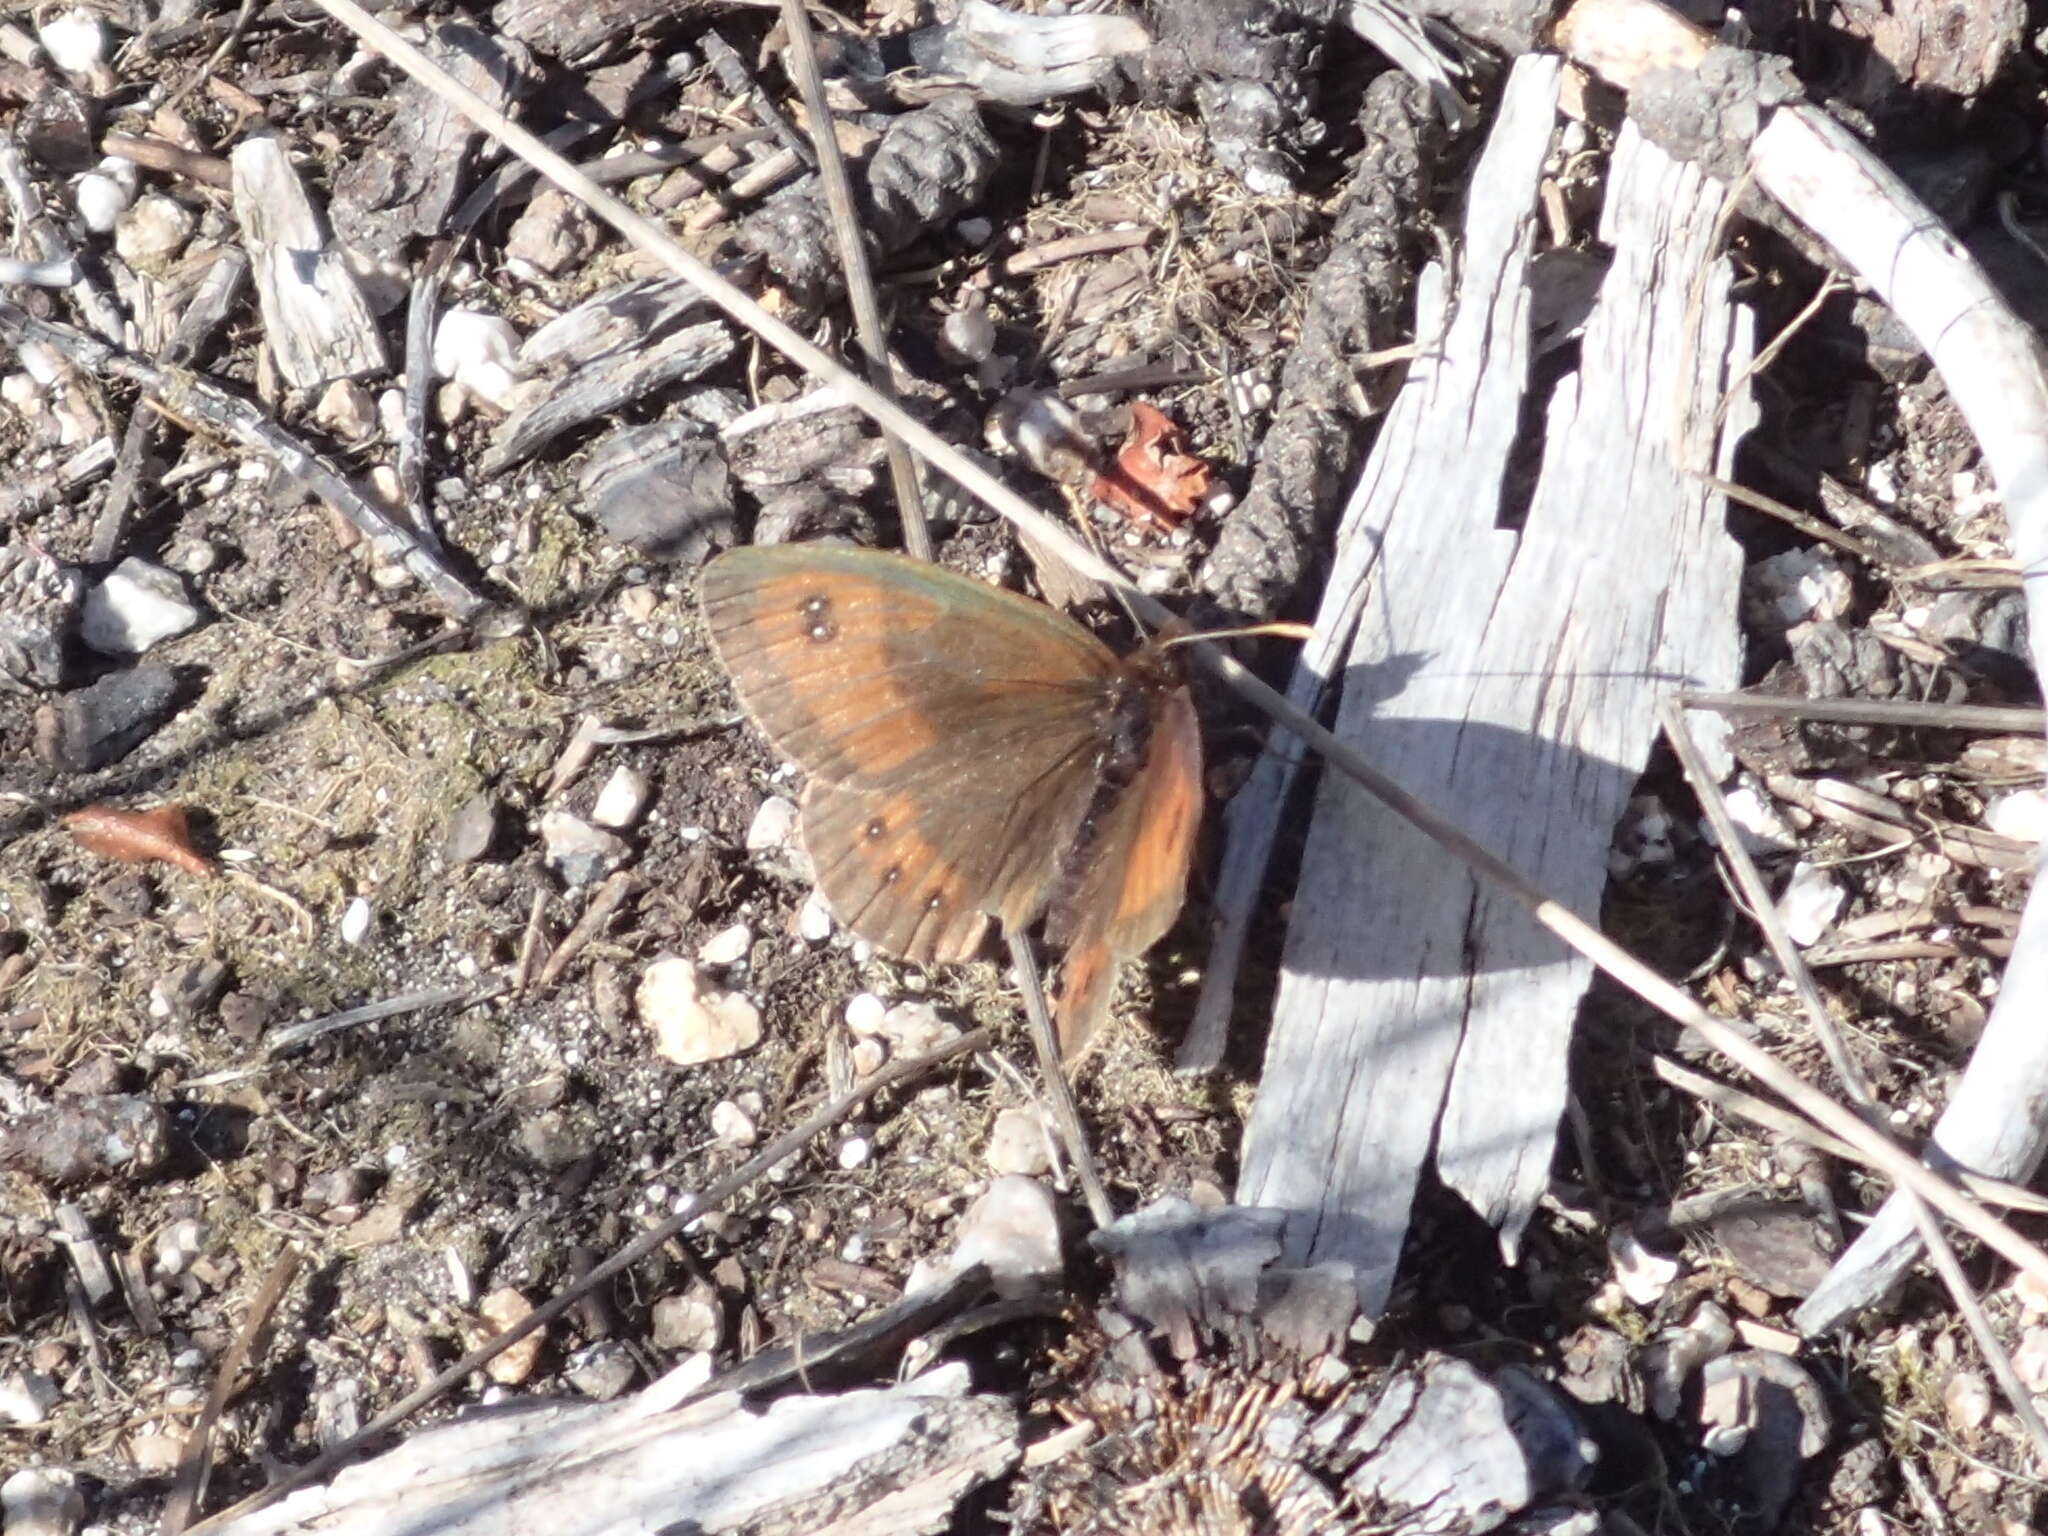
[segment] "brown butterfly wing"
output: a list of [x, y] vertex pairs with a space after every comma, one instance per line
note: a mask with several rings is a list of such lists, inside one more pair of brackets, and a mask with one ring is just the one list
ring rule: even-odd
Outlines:
[[1100, 831], [1083, 855], [1087, 862], [1077, 885], [1051, 916], [1051, 936], [1067, 945], [1055, 1012], [1062, 1054], [1069, 1061], [1085, 1051], [1103, 1023], [1120, 965], [1151, 947], [1171, 926], [1181, 908], [1202, 807], [1201, 747], [1198, 723], [1188, 691], [1183, 687], [1159, 693], [1143, 767], [1106, 815]]
[[904, 557], [816, 545], [736, 549], [706, 566], [699, 587], [714, 640], [744, 706], [774, 745], [810, 773], [802, 824], [821, 890], [840, 922], [869, 941], [919, 963], [964, 958], [976, 948], [988, 915], [1021, 929], [1042, 911], [1090, 805], [1121, 666], [1112, 652], [1075, 623], [1039, 604]]

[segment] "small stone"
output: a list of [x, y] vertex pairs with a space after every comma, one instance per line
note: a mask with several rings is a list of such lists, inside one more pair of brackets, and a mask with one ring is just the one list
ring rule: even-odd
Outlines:
[[81, 611], [80, 636], [88, 646], [104, 655], [140, 655], [164, 640], [189, 631], [201, 621], [201, 613], [186, 595], [178, 575], [132, 556], [122, 560], [104, 580], [86, 593]]
[[863, 1038], [856, 1041], [848, 1054], [848, 1059], [856, 1077], [863, 1080], [872, 1076], [884, 1066], [888, 1059], [888, 1047], [878, 1038]]
[[888, 1041], [896, 1055], [923, 1055], [959, 1037], [958, 1027], [941, 1019], [932, 1004], [919, 1001], [906, 1001], [890, 1007], [881, 1020], [877, 1032]]
[[58, 1385], [50, 1376], [34, 1370], [21, 1370], [0, 1377], [0, 1423], [20, 1427], [30, 1427], [44, 1423], [62, 1396]]
[[722, 1338], [723, 1313], [714, 1288], [708, 1282], [696, 1281], [682, 1293], [665, 1297], [655, 1302], [651, 1310], [652, 1342], [657, 1349], [693, 1353], [717, 1348]]
[[954, 1273], [976, 1263], [988, 1265], [997, 1295], [1011, 1298], [1033, 1293], [1061, 1274], [1063, 1262], [1057, 1214], [1051, 1191], [1038, 1181], [1017, 1175], [997, 1178], [969, 1208], [960, 1226], [950, 1266]]
[[585, 1138], [564, 1114], [553, 1110], [530, 1116], [520, 1124], [516, 1136], [520, 1151], [537, 1166], [550, 1172], [558, 1172], [572, 1165], [588, 1150]]
[[751, 1049], [760, 1042], [761, 1028], [759, 1011], [746, 997], [708, 987], [695, 964], [681, 957], [665, 956], [648, 965], [635, 997], [640, 1017], [654, 1035], [656, 1053], [674, 1064], [687, 1066], [723, 1059]]
[[698, 951], [698, 960], [707, 965], [728, 966], [745, 959], [751, 951], [753, 936], [751, 929], [744, 923], [731, 925], [704, 941]]
[[2014, 1276], [2011, 1286], [2014, 1296], [2025, 1313], [2030, 1317], [2040, 1317], [2048, 1314], [2048, 1283], [2031, 1272], [2022, 1270]]
[[37, 39], [59, 69], [71, 74], [89, 75], [104, 64], [107, 54], [106, 26], [98, 14], [81, 6], [51, 14], [37, 26]]
[[887, 1004], [877, 995], [863, 991], [848, 999], [844, 1009], [844, 1018], [849, 1029], [857, 1035], [870, 1036], [878, 1034], [888, 1010]]
[[73, 1536], [83, 1521], [86, 1506], [73, 1474], [67, 1470], [45, 1467], [21, 1469], [0, 1483], [0, 1518], [7, 1536]]
[[441, 854], [444, 863], [452, 866], [475, 862], [486, 856], [496, 838], [498, 815], [496, 803], [488, 792], [480, 792], [467, 799], [451, 816], [443, 835]]
[[197, 960], [189, 963], [168, 976], [159, 978], [151, 985], [150, 1012], [155, 1017], [188, 1023], [210, 1006], [219, 996], [225, 984], [227, 975], [225, 966], [217, 960]]
[[339, 926], [340, 937], [344, 943], [353, 946], [361, 945], [369, 936], [374, 919], [374, 911], [370, 902], [362, 896], [356, 896], [350, 900], [342, 915]]
[[2036, 1326], [2025, 1329], [2018, 1348], [2013, 1351], [2012, 1361], [2016, 1375], [2029, 1392], [2048, 1392], [2048, 1328]]
[[169, 1223], [158, 1235], [156, 1241], [156, 1263], [159, 1274], [174, 1277], [184, 1273], [204, 1249], [210, 1231], [205, 1223], [195, 1218], [185, 1218]]
[[512, 395], [525, 373], [518, 360], [521, 339], [517, 330], [504, 318], [470, 309], [452, 308], [444, 314], [437, 328], [432, 349], [433, 366], [437, 377], [450, 380], [470, 398], [501, 410], [509, 408]]
[[184, 1442], [175, 1435], [160, 1433], [140, 1433], [130, 1438], [127, 1445], [129, 1459], [137, 1471], [146, 1475], [159, 1476], [174, 1472], [182, 1460]]
[[61, 771], [88, 772], [120, 760], [150, 736], [175, 713], [181, 689], [171, 668], [151, 664], [113, 673], [84, 688], [73, 690], [38, 710], [35, 723], [36, 749], [45, 762]]
[[1804, 949], [1817, 942], [1834, 921], [1847, 897], [1846, 890], [1830, 870], [1803, 860], [1797, 863], [1777, 904], [1779, 913], [1794, 944]]
[[565, 1374], [571, 1386], [588, 1398], [601, 1402], [615, 1400], [632, 1385], [637, 1369], [632, 1354], [621, 1341], [605, 1340], [589, 1345], [573, 1354], [565, 1368]]
[[813, 889], [798, 911], [796, 922], [797, 933], [804, 941], [815, 944], [828, 940], [833, 932], [834, 922], [830, 908], [820, 893]]
[[1630, 1231], [1624, 1228], [1614, 1232], [1609, 1239], [1609, 1253], [1617, 1280], [1628, 1299], [1639, 1306], [1650, 1306], [1660, 1300], [1678, 1275], [1681, 1267], [1677, 1260], [1653, 1253]]
[[622, 617], [633, 623], [646, 623], [652, 620], [659, 610], [660, 597], [653, 587], [643, 584], [637, 584], [624, 589], [619, 595], [619, 606]]
[[[95, 234], [107, 234], [114, 231], [121, 216], [128, 211], [134, 200], [134, 185], [131, 177], [125, 178], [104, 168], [79, 175], [73, 187], [73, 201], [82, 223]], [[132, 162], [122, 162], [129, 165], [132, 173]]]
[[[486, 1365], [486, 1374], [500, 1385], [513, 1386], [521, 1384], [531, 1375], [543, 1344], [546, 1331], [544, 1327], [527, 1334]], [[504, 1286], [487, 1296], [479, 1303], [478, 1313], [494, 1335], [523, 1320], [534, 1310], [531, 1303], [516, 1289]]]
[[1989, 1386], [1981, 1376], [1973, 1371], [1957, 1371], [1950, 1377], [1943, 1391], [1944, 1408], [1951, 1426], [1961, 1432], [1975, 1431], [1988, 1419], [1993, 1403]]
[[748, 853], [787, 852], [796, 842], [800, 810], [793, 801], [781, 796], [770, 796], [758, 809], [746, 833], [744, 845]]
[[710, 1129], [721, 1145], [736, 1149], [751, 1147], [758, 1141], [758, 1129], [754, 1119], [736, 1103], [730, 1100], [722, 1100], [713, 1107], [709, 1117]]
[[55, 689], [64, 679], [64, 642], [79, 614], [85, 590], [82, 573], [36, 550], [20, 545], [0, 545], [0, 690]]
[[980, 362], [989, 357], [995, 348], [996, 330], [985, 305], [977, 299], [971, 301], [967, 307], [949, 314], [941, 323], [939, 340], [940, 350], [958, 362]]
[[1044, 1124], [1035, 1112], [1019, 1108], [1010, 1108], [999, 1112], [994, 1121], [985, 1155], [989, 1168], [998, 1175], [1036, 1177], [1050, 1171], [1050, 1160]]
[[143, 196], [119, 216], [114, 227], [115, 252], [135, 271], [151, 276], [163, 276], [193, 236], [198, 222], [193, 214], [182, 202], [158, 192]]
[[222, 556], [219, 547], [210, 541], [201, 537], [179, 536], [168, 548], [165, 555], [165, 563], [168, 568], [188, 576], [204, 576], [219, 568]]
[[1994, 832], [2030, 844], [2039, 844], [2048, 839], [2048, 792], [2037, 787], [2001, 795], [1986, 807], [1984, 818], [1986, 827]]
[[544, 844], [546, 861], [558, 871], [572, 889], [596, 883], [623, 863], [630, 853], [629, 846], [614, 834], [597, 829], [578, 817], [563, 811], [550, 811], [541, 818], [540, 829]]
[[628, 828], [639, 820], [649, 798], [649, 785], [645, 776], [622, 764], [613, 771], [598, 795], [590, 817], [597, 826], [616, 830]]
[[378, 430], [375, 402], [367, 389], [355, 379], [336, 379], [324, 390], [314, 406], [315, 422], [345, 444], [355, 445], [368, 441]]
[[348, 1210], [360, 1205], [368, 1191], [368, 1176], [364, 1170], [351, 1165], [317, 1173], [306, 1179], [302, 1193], [302, 1204], [307, 1211], [315, 1214], [331, 1210]]
[[872, 1141], [866, 1136], [854, 1136], [848, 1138], [840, 1144], [837, 1154], [837, 1161], [842, 1170], [851, 1171], [864, 1166], [872, 1154]]

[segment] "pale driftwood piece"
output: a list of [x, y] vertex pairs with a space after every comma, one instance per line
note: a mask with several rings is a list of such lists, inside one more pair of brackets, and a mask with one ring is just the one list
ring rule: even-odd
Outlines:
[[367, 301], [339, 251], [328, 245], [318, 212], [291, 165], [282, 141], [274, 135], [260, 134], [244, 139], [231, 153], [234, 209], [251, 260], [267, 346], [283, 381], [291, 389], [313, 388], [339, 378], [382, 372], [388, 363], [385, 345]]
[[774, 1536], [864, 1536], [945, 1529], [962, 1494], [1008, 1469], [1019, 1455], [1016, 1409], [998, 1395], [966, 1395], [966, 1368], [952, 1365], [895, 1388], [786, 1398], [756, 1412], [731, 1393], [674, 1408], [665, 1382], [616, 1404], [533, 1403], [477, 1412], [417, 1435], [387, 1454], [217, 1529], [216, 1536], [378, 1536], [399, 1531], [436, 1531], [442, 1536], [511, 1536], [538, 1530], [557, 1536], [634, 1536], [653, 1529]]
[[[1465, 290], [1439, 347], [1444, 363], [1418, 362], [1375, 451], [1353, 515], [1377, 553], [1337, 730], [1364, 743], [1396, 779], [1428, 788], [1434, 801], [1574, 911], [1597, 908], [1610, 834], [1654, 741], [1658, 697], [1686, 680], [1735, 679], [1737, 550], [1721, 528], [1721, 501], [1693, 476], [1713, 472], [1743, 420], [1718, 444], [1708, 426], [1748, 342], [1726, 299], [1726, 272], [1706, 264], [1721, 191], [1632, 136], [1617, 155], [1602, 235], [1616, 255], [1583, 339], [1581, 371], [1561, 386], [1548, 413], [1543, 471], [1520, 534], [1495, 526], [1529, 345], [1525, 267], [1536, 180], [1552, 122], [1555, 62], [1519, 63], [1473, 191]], [[1591, 970], [1463, 868], [1432, 857], [1416, 834], [1334, 779], [1322, 791], [1297, 894], [1266, 1070], [1247, 1134], [1241, 1200], [1290, 1211], [1289, 1257], [1338, 1258], [1358, 1267], [1362, 1304], [1375, 1311], [1387, 1301], [1416, 1178], [1433, 1144], [1439, 1174], [1499, 1228], [1509, 1256], [1544, 1190], [1564, 1095], [1570, 1026]]]
[[531, 402], [515, 410], [497, 429], [480, 469], [494, 475], [524, 460], [561, 434], [606, 416], [654, 390], [703, 373], [730, 355], [734, 344], [728, 327], [716, 321], [687, 326], [681, 322], [709, 305], [695, 285], [677, 278], [638, 280], [584, 302], [535, 332], [521, 347], [521, 364], [553, 376]]
[[[2036, 672], [2048, 677], [2048, 372], [2034, 331], [2017, 317], [1973, 259], [1910, 190], [1845, 129], [1814, 107], [1772, 105], [1727, 90], [1747, 58], [1646, 0], [1579, 0], [1558, 27], [1561, 47], [1626, 91], [1650, 82], [1665, 96], [1696, 72], [1732, 105], [1694, 117], [1733, 139], [1745, 125], [1754, 135], [1745, 164], [1756, 185], [1829, 246], [1900, 319], [1922, 344], [1980, 445], [2005, 502], [2015, 562], [2023, 574]], [[2048, 883], [2036, 881], [1989, 1021], [1932, 1139], [1939, 1158], [1991, 1177], [2027, 1180], [2048, 1153], [2048, 1125], [2037, 1108], [2048, 1095], [2048, 1034], [2038, 1024], [2048, 1003]], [[1909, 1208], [1895, 1196], [1798, 1311], [1795, 1321], [1807, 1334], [1826, 1332], [1887, 1293], [1922, 1250]]]

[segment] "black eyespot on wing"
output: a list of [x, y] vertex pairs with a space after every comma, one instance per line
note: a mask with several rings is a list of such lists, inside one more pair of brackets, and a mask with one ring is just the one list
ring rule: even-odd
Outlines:
[[864, 836], [871, 841], [877, 841], [885, 837], [888, 831], [888, 825], [882, 817], [875, 817], [868, 822], [864, 829]]
[[834, 617], [832, 602], [824, 594], [813, 592], [799, 606], [799, 612], [802, 617], [806, 636], [813, 643], [827, 643], [839, 637], [839, 629]]
[[904, 871], [899, 867], [890, 867], [883, 876], [883, 883], [888, 886], [893, 886], [900, 882]]

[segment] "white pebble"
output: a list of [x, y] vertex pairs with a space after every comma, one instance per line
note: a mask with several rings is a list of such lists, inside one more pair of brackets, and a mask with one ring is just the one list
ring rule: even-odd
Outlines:
[[631, 850], [614, 834], [594, 828], [580, 818], [563, 811], [551, 811], [542, 816], [540, 826], [546, 861], [558, 870], [571, 887], [581, 887], [594, 883], [617, 868]]
[[838, 1164], [843, 1170], [852, 1171], [866, 1164], [873, 1149], [869, 1138], [859, 1136], [849, 1138], [839, 1146], [837, 1157]]
[[957, 1027], [941, 1019], [932, 1004], [919, 1001], [909, 1001], [897, 1004], [887, 1010], [879, 1024], [877, 1032], [890, 1043], [895, 1053], [901, 1055], [923, 1055], [958, 1037]]
[[172, 1222], [159, 1233], [156, 1240], [156, 1260], [158, 1271], [167, 1277], [183, 1274], [204, 1249], [208, 1233], [208, 1226], [197, 1218], [184, 1218]]
[[1002, 1110], [995, 1118], [985, 1155], [989, 1168], [999, 1175], [1038, 1176], [1049, 1172], [1050, 1160], [1045, 1127], [1039, 1115], [1021, 1107]]
[[691, 960], [667, 955], [652, 962], [643, 974], [636, 996], [637, 1013], [654, 1035], [657, 1054], [678, 1065], [692, 1065], [724, 1059], [753, 1048], [762, 1037], [759, 1010], [745, 997], [711, 988]]
[[1038, 1181], [1017, 1175], [998, 1178], [970, 1207], [962, 1221], [951, 1260], [954, 1272], [977, 1263], [988, 1265], [996, 1293], [1007, 1298], [1034, 1292], [1061, 1273], [1063, 1261], [1056, 1209], [1050, 1191]]
[[808, 896], [797, 914], [797, 930], [800, 937], [808, 943], [821, 943], [830, 938], [835, 924], [830, 909], [820, 893], [814, 890]]
[[75, 8], [57, 13], [41, 23], [37, 30], [38, 40], [57, 66], [68, 73], [83, 74], [94, 72], [105, 61], [107, 45], [106, 29], [99, 16], [83, 8]]
[[1847, 897], [1846, 891], [1830, 870], [1802, 860], [1796, 866], [1777, 904], [1779, 913], [1793, 942], [1802, 949], [1816, 943], [1834, 921]]
[[849, 1051], [848, 1056], [856, 1078], [865, 1079], [872, 1076], [886, 1064], [888, 1057], [887, 1047], [880, 1039], [871, 1037], [857, 1040]]
[[878, 996], [869, 992], [861, 992], [849, 999], [844, 1008], [844, 1019], [849, 1029], [857, 1035], [873, 1035], [879, 1033], [884, 1018], [888, 1011], [888, 1005]]
[[133, 188], [122, 185], [120, 178], [102, 169], [80, 175], [74, 184], [73, 199], [80, 218], [89, 230], [98, 234], [112, 233], [122, 215], [128, 211], [134, 201]]
[[1985, 824], [1992, 831], [2028, 843], [2038, 844], [2048, 838], [2048, 792], [2040, 788], [2028, 788], [2000, 796], [1988, 805], [1985, 812]]
[[343, 942], [353, 946], [362, 944], [369, 935], [373, 920], [373, 910], [369, 901], [360, 895], [350, 901], [344, 910], [339, 926], [340, 936]]
[[61, 1398], [60, 1388], [52, 1378], [39, 1372], [21, 1370], [0, 1378], [0, 1422], [18, 1427], [29, 1427], [44, 1423]]
[[751, 949], [753, 941], [752, 930], [744, 923], [729, 926], [703, 942], [698, 949], [698, 958], [703, 964], [723, 966], [731, 965], [746, 958]]
[[593, 807], [591, 818], [598, 826], [619, 829], [630, 827], [637, 822], [647, 803], [650, 787], [645, 776], [624, 765], [616, 767], [601, 790]]
[[437, 326], [432, 352], [435, 375], [453, 381], [473, 398], [501, 409], [506, 408], [512, 393], [524, 376], [518, 358], [521, 336], [505, 318], [477, 310], [451, 308]]
[[140, 655], [164, 640], [186, 632], [200, 623], [201, 611], [187, 598], [182, 582], [174, 573], [131, 556], [121, 561], [103, 581], [87, 592], [80, 616], [80, 636], [89, 647], [106, 655]]
[[1611, 1234], [1608, 1244], [1610, 1258], [1620, 1287], [1630, 1300], [1640, 1306], [1649, 1306], [1660, 1300], [1681, 1271], [1678, 1261], [1652, 1252], [1630, 1231], [1622, 1229]]
[[712, 1133], [722, 1145], [732, 1148], [752, 1147], [758, 1139], [758, 1129], [755, 1121], [740, 1105], [730, 1100], [722, 1100], [710, 1111], [709, 1122]]
[[799, 811], [796, 803], [783, 796], [773, 796], [765, 800], [753, 818], [745, 837], [745, 847], [749, 854], [786, 850], [795, 839], [799, 820]]

